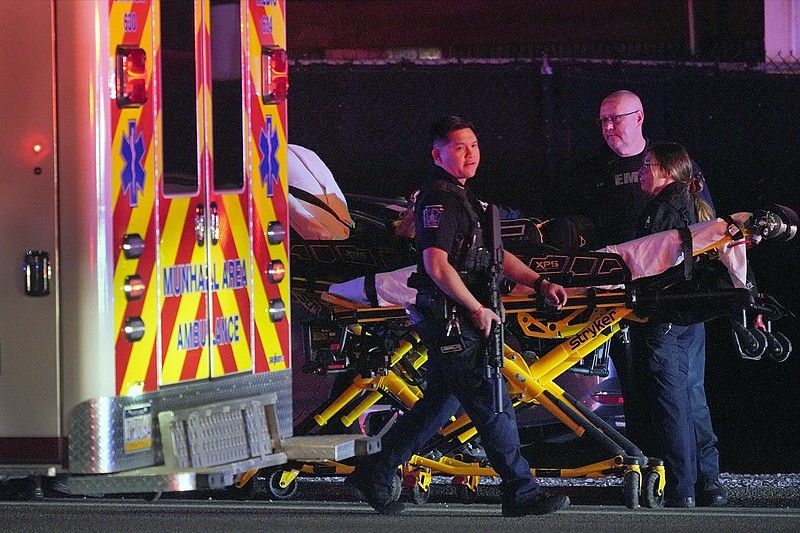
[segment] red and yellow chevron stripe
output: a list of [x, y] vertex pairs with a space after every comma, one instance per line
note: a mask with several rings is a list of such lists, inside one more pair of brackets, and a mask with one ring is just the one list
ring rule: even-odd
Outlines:
[[[280, 221], [288, 234], [289, 226], [288, 220], [287, 139], [286, 103], [264, 104], [261, 98], [261, 59], [262, 47], [276, 46], [286, 50], [285, 1], [265, 2], [257, 0], [248, 0], [247, 7], [246, 43], [250, 77], [246, 86], [250, 128], [249, 133], [249, 151], [252, 156], [249, 167], [252, 173], [252, 209], [254, 221], [253, 247], [256, 277], [254, 283], [255, 371], [260, 372], [289, 368], [291, 364], [288, 304], [290, 300], [288, 281], [290, 277], [288, 271], [282, 284], [271, 284], [266, 274], [270, 261], [279, 260], [288, 268], [288, 239], [277, 245], [269, 245], [266, 238], [266, 229], [271, 221]], [[271, 196], [269, 184], [270, 176], [261, 176], [260, 163], [268, 156], [260, 147], [262, 135], [277, 139], [278, 182], [273, 184]], [[282, 321], [274, 324], [266, 313], [270, 300], [280, 299], [287, 304], [287, 317]]]
[[206, 192], [209, 160], [207, 128], [207, 115], [204, 104], [207, 94], [210, 77], [207, 56], [208, 37], [207, 2], [194, 2], [194, 62], [196, 66], [195, 87], [195, 116], [185, 118], [196, 125], [197, 139], [186, 139], [185, 142], [197, 141], [199, 182], [197, 191], [176, 197], [163, 194], [159, 195], [159, 219], [160, 299], [160, 386], [210, 377], [210, 352], [207, 290], [196, 290], [199, 285], [193, 284], [190, 290], [180, 289], [182, 277], [189, 273], [205, 278], [207, 288], [212, 276], [207, 266], [208, 260], [207, 243], [199, 244], [195, 225], [199, 207], [201, 216], [207, 217]]
[[[137, 108], [120, 109], [113, 100], [109, 100], [111, 121], [112, 204], [114, 208], [112, 226], [113, 244], [116, 250], [113, 281], [115, 292], [114, 321], [116, 328], [116, 389], [119, 394], [126, 394], [135, 389], [155, 390], [157, 382], [155, 350], [158, 316], [155, 261], [156, 257], [155, 196], [154, 124], [157, 112], [153, 99], [149, 97], [147, 103]], [[148, 93], [152, 91], [154, 62], [150, 60], [153, 56], [153, 2], [147, 1], [137, 3], [109, 1], [109, 26], [110, 30], [109, 57], [114, 59], [118, 45], [140, 47], [146, 51], [148, 60], [146, 74]], [[138, 154], [144, 171], [144, 187], [136, 192], [136, 206], [132, 205], [130, 190], [126, 193], [122, 178], [123, 171], [127, 163], [122, 156], [123, 143], [134, 143], [140, 136], [144, 153]], [[126, 276], [139, 275], [148, 288], [144, 298], [127, 302], [123, 289]], [[144, 337], [137, 343], [127, 342], [123, 331], [125, 319], [132, 316], [141, 317], [146, 326]], [[127, 259], [121, 249], [125, 235], [138, 234], [144, 239], [144, 254], [136, 259]]]
[[[289, 302], [288, 273], [283, 283], [272, 284], [267, 274], [271, 261], [280, 260], [288, 267], [288, 242], [269, 244], [265, 231], [272, 221], [280, 221], [288, 232], [286, 160], [286, 103], [264, 104], [261, 99], [261, 47], [286, 46], [284, 0], [247, 0], [242, 2], [243, 52], [247, 75], [243, 81], [246, 164], [245, 189], [221, 193], [213, 190], [212, 97], [210, 51], [210, 2], [206, 0], [194, 2], [194, 33], [196, 76], [197, 139], [182, 140], [198, 143], [199, 190], [183, 195], [163, 195], [161, 68], [161, 4], [151, 1], [136, 2], [109, 0], [110, 55], [113, 59], [119, 45], [142, 48], [147, 53], [147, 102], [139, 107], [119, 109], [111, 100], [112, 142], [113, 239], [118, 250], [114, 267], [116, 346], [116, 389], [119, 394], [156, 390], [162, 385], [244, 372], [263, 372], [290, 367], [289, 317], [274, 324], [267, 313], [272, 300]], [[215, 216], [219, 221], [219, 241], [198, 243], [197, 222]], [[120, 247], [125, 236], [138, 233], [144, 241], [144, 252], [140, 258], [128, 259]], [[127, 301], [123, 289], [126, 277], [137, 274], [147, 286], [142, 299]], [[133, 150], [144, 172], [140, 190], [123, 178]], [[125, 320], [139, 316], [145, 324], [143, 339], [130, 343], [124, 333]]]

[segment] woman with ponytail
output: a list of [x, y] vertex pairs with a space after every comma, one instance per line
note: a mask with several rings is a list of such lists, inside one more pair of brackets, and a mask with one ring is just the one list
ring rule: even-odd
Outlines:
[[[651, 400], [652, 418], [655, 424], [654, 439], [641, 445], [645, 454], [664, 459], [666, 471], [665, 503], [672, 507], [721, 506], [727, 502], [727, 494], [719, 479], [719, 457], [704, 389], [705, 355], [705, 331], [703, 323], [684, 325], [652, 320], [632, 325], [634, 379]], [[702, 189], [702, 181], [693, 176], [691, 159], [683, 147], [674, 143], [660, 143], [648, 148], [639, 174], [640, 186], [650, 199], [640, 216], [637, 225], [637, 237], [686, 226], [714, 218], [713, 208], [698, 196]]]
[[692, 162], [687, 152], [681, 145], [674, 143], [659, 143], [650, 147], [645, 156], [639, 175], [640, 185], [645, 194], [651, 198], [639, 219], [637, 230], [637, 237], [680, 227], [714, 218], [713, 208], [699, 196], [704, 184], [693, 173]]

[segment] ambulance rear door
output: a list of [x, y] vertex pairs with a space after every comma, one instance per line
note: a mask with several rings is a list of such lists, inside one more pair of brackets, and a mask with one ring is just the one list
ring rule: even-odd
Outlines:
[[3, 130], [0, 146], [0, 263], [0, 410], [0, 462], [51, 461], [59, 458], [60, 412], [58, 326], [56, 175], [55, 169], [54, 62], [52, 5], [45, 1], [11, 0], [0, 2], [0, 33], [3, 41], [0, 60], [5, 75], [0, 90], [0, 120]]
[[[162, 140], [159, 255], [161, 284], [161, 362], [160, 385], [194, 380], [251, 370], [249, 270], [251, 223], [247, 207], [248, 189], [245, 178], [242, 133], [241, 33], [239, 27], [239, 3], [224, 4], [223, 12], [211, 8], [210, 2], [184, 0], [160, 3], [161, 44], [158, 56], [161, 72], [160, 104]], [[232, 66], [223, 61], [229, 56], [236, 56]], [[228, 47], [219, 58], [217, 48]], [[214, 107], [217, 98], [228, 102]]]
[[[221, 0], [192, 2], [183, 0], [160, 3], [161, 47], [157, 58], [161, 69], [161, 125], [163, 136], [159, 253], [161, 284], [161, 385], [246, 372], [262, 372], [287, 368], [289, 359], [288, 323], [284, 304], [288, 283], [279, 284], [285, 271], [287, 218], [285, 174], [285, 103], [266, 105], [262, 96], [263, 41], [274, 42], [274, 18], [283, 32], [284, 3], [271, 0], [264, 2]], [[285, 52], [281, 64], [285, 71]]]

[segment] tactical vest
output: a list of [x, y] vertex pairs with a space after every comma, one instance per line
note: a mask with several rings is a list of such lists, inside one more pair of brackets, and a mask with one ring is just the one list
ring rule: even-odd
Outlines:
[[[458, 198], [469, 217], [467, 234], [456, 239], [448, 253], [448, 261], [457, 271], [469, 289], [474, 290], [476, 283], [480, 280], [480, 276], [487, 272], [490, 264], [491, 255], [484, 245], [483, 233], [484, 219], [476, 210], [475, 206], [470, 201], [466, 189], [448, 181], [440, 179], [434, 179], [432, 184], [420, 192], [416, 201], [417, 206], [423, 204], [427, 194], [438, 191], [451, 193]], [[431, 287], [421, 279], [422, 276], [413, 275], [409, 280], [409, 286], [424, 291]], [[419, 268], [423, 267], [420, 263]]]

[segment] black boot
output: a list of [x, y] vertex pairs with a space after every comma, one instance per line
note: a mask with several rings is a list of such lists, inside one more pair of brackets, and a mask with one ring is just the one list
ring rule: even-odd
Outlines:
[[363, 499], [379, 513], [389, 515], [396, 515], [404, 512], [404, 505], [400, 502], [394, 500], [390, 490], [379, 485], [372, 480], [368, 476], [360, 474], [358, 469], [357, 469], [345, 479], [345, 484], [354, 488], [360, 493]]
[[552, 513], [570, 506], [570, 500], [566, 495], [546, 493], [541, 487], [535, 492], [533, 497], [526, 502], [510, 504], [504, 502], [502, 506], [502, 515], [506, 517], [517, 517], [531, 515], [543, 515]]
[[719, 478], [714, 479], [705, 479], [700, 481], [696, 490], [697, 505], [705, 507], [720, 507], [726, 505], [728, 499], [726, 490]]

